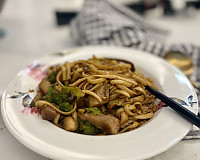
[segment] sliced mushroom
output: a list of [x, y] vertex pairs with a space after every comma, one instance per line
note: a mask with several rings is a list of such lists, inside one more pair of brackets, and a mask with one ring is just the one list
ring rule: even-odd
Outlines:
[[75, 131], [77, 127], [75, 120], [71, 117], [66, 117], [65, 119], [64, 117], [63, 124], [63, 128], [68, 131]]

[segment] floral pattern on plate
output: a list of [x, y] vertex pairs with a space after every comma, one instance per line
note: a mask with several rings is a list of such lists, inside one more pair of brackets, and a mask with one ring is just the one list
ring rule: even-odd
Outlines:
[[24, 69], [25, 71], [28, 75], [30, 77], [37, 81], [41, 81], [46, 75], [47, 74], [47, 70], [48, 66], [43, 64], [38, 64], [37, 62], [35, 63], [31, 63], [33, 64], [29, 65]]
[[29, 94], [30, 92], [30, 91], [28, 92], [15, 92], [18, 94], [15, 94], [9, 97], [9, 98], [14, 99], [18, 98], [22, 98], [22, 106], [24, 107], [21, 112], [24, 114], [30, 114], [28, 113], [33, 114], [37, 114], [39, 117], [39, 113], [36, 107], [31, 107], [30, 104], [32, 100], [32, 99]]

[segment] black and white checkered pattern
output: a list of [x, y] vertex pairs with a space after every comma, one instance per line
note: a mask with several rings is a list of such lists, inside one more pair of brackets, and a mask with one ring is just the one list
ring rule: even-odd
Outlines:
[[[123, 6], [119, 6], [112, 4], [106, 0], [85, 0], [85, 2], [82, 9], [78, 15], [71, 23], [71, 34], [74, 41], [79, 45], [112, 45], [129, 47], [133, 47], [137, 49], [145, 51], [160, 56], [164, 56], [165, 53], [169, 51], [179, 51], [186, 54], [192, 58], [195, 68], [195, 72], [191, 75], [191, 79], [199, 84], [200, 84], [200, 48], [191, 44], [185, 44], [173, 45], [169, 46], [164, 43], [164, 38], [167, 36], [168, 32], [164, 30], [154, 26], [148, 23], [141, 17], [131, 10]], [[194, 126], [190, 133], [184, 139], [200, 138], [200, 130]], [[200, 90], [196, 89], [199, 100], [200, 98]]]
[[75, 41], [82, 45], [88, 44], [93, 45], [107, 43], [105, 44], [119, 45], [128, 46], [128, 47], [141, 45], [140, 44], [148, 41], [153, 40], [160, 41], [167, 33], [167, 31], [162, 30], [153, 26], [146, 22], [143, 18], [139, 16], [135, 13], [123, 6], [114, 5], [105, 0], [86, 0], [81, 11], [74, 21], [73, 20], [71, 24], [73, 39], [74, 37]]

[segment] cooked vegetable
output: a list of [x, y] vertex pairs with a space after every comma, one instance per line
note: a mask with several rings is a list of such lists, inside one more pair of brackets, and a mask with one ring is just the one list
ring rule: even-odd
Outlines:
[[51, 103], [58, 105], [60, 110], [67, 112], [71, 111], [73, 108], [74, 103], [81, 97], [83, 96], [83, 92], [82, 94], [81, 91], [78, 87], [63, 87], [62, 89], [62, 93], [61, 93], [56, 89], [53, 87], [49, 87], [47, 95], [43, 97], [43, 99]]
[[48, 78], [51, 83], [52, 84], [56, 83], [56, 80], [57, 72], [52, 72], [48, 77]]
[[80, 89], [79, 87], [69, 87], [71, 93], [73, 93], [77, 98], [78, 101], [79, 99], [80, 98], [84, 96], [84, 95]]
[[102, 112], [96, 107], [88, 107], [90, 108], [85, 108], [85, 109], [87, 113], [91, 113], [95, 115], [101, 114]]
[[75, 131], [77, 127], [76, 128], [76, 123], [74, 119], [71, 117], [66, 117], [63, 121], [63, 128], [66, 130], [71, 131]]
[[101, 130], [90, 123], [91, 122], [79, 120], [79, 131], [77, 132], [87, 135], [94, 135], [102, 133], [101, 132]]
[[71, 111], [73, 109], [73, 105], [69, 104], [69, 102], [65, 102], [59, 105], [59, 107], [60, 110], [67, 112]]

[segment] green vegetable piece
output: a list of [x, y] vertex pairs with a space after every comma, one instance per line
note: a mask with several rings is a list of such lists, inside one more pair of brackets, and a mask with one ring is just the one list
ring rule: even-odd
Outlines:
[[55, 103], [57, 105], [61, 104], [62, 102], [63, 104], [63, 99], [61, 95], [57, 90], [52, 87], [49, 87], [48, 92], [48, 94], [44, 96], [43, 95], [43, 99], [51, 103]]
[[62, 90], [62, 94], [63, 100], [68, 102], [72, 104], [74, 104], [74, 103], [77, 99], [77, 98], [71, 91], [71, 87], [63, 87]]
[[53, 92], [54, 88], [53, 87], [49, 87], [48, 90], [48, 91], [47, 95], [43, 96], [42, 100], [43, 98], [44, 100], [49, 102], [52, 103], [52, 99], [51, 96]]
[[42, 99], [51, 103], [51, 97], [47, 95], [46, 95], [42, 97]]
[[69, 102], [65, 102], [59, 105], [59, 109], [65, 112], [68, 112], [72, 110], [73, 109], [73, 105], [69, 104]]
[[93, 125], [89, 122], [87, 121], [83, 121], [79, 120], [79, 129], [82, 134], [89, 135], [94, 135], [102, 133], [101, 132], [101, 130]]
[[79, 87], [70, 87], [70, 91], [73, 92], [71, 93], [77, 97], [77, 100], [82, 97], [84, 96], [84, 92], [83, 94], [81, 90]]
[[48, 90], [48, 96], [51, 96], [53, 92], [54, 88], [53, 87], [49, 87]]
[[62, 94], [52, 94], [51, 97], [52, 102], [58, 105], [62, 104], [63, 103], [63, 99], [61, 95]]
[[92, 107], [90, 108], [85, 108], [85, 109], [87, 113], [91, 113], [95, 115], [101, 114], [102, 112], [96, 107]]
[[77, 87], [68, 87], [64, 86], [63, 88], [62, 86], [62, 93], [61, 93], [53, 87], [49, 87], [47, 95], [43, 96], [43, 99], [51, 103], [53, 103], [59, 106], [59, 108], [63, 111], [67, 111], [67, 112], [73, 109], [73, 106], [74, 104], [78, 99], [79, 98], [83, 96], [83, 94], [79, 88]]
[[63, 87], [62, 90], [62, 98], [65, 99], [63, 100], [68, 99], [66, 98], [70, 96], [70, 92], [68, 87]]
[[62, 90], [63, 95], [64, 94], [68, 94], [69, 92], [69, 87], [63, 87]]
[[56, 82], [56, 80], [57, 72], [52, 72], [48, 77], [49, 80], [51, 84], [57, 83]]

